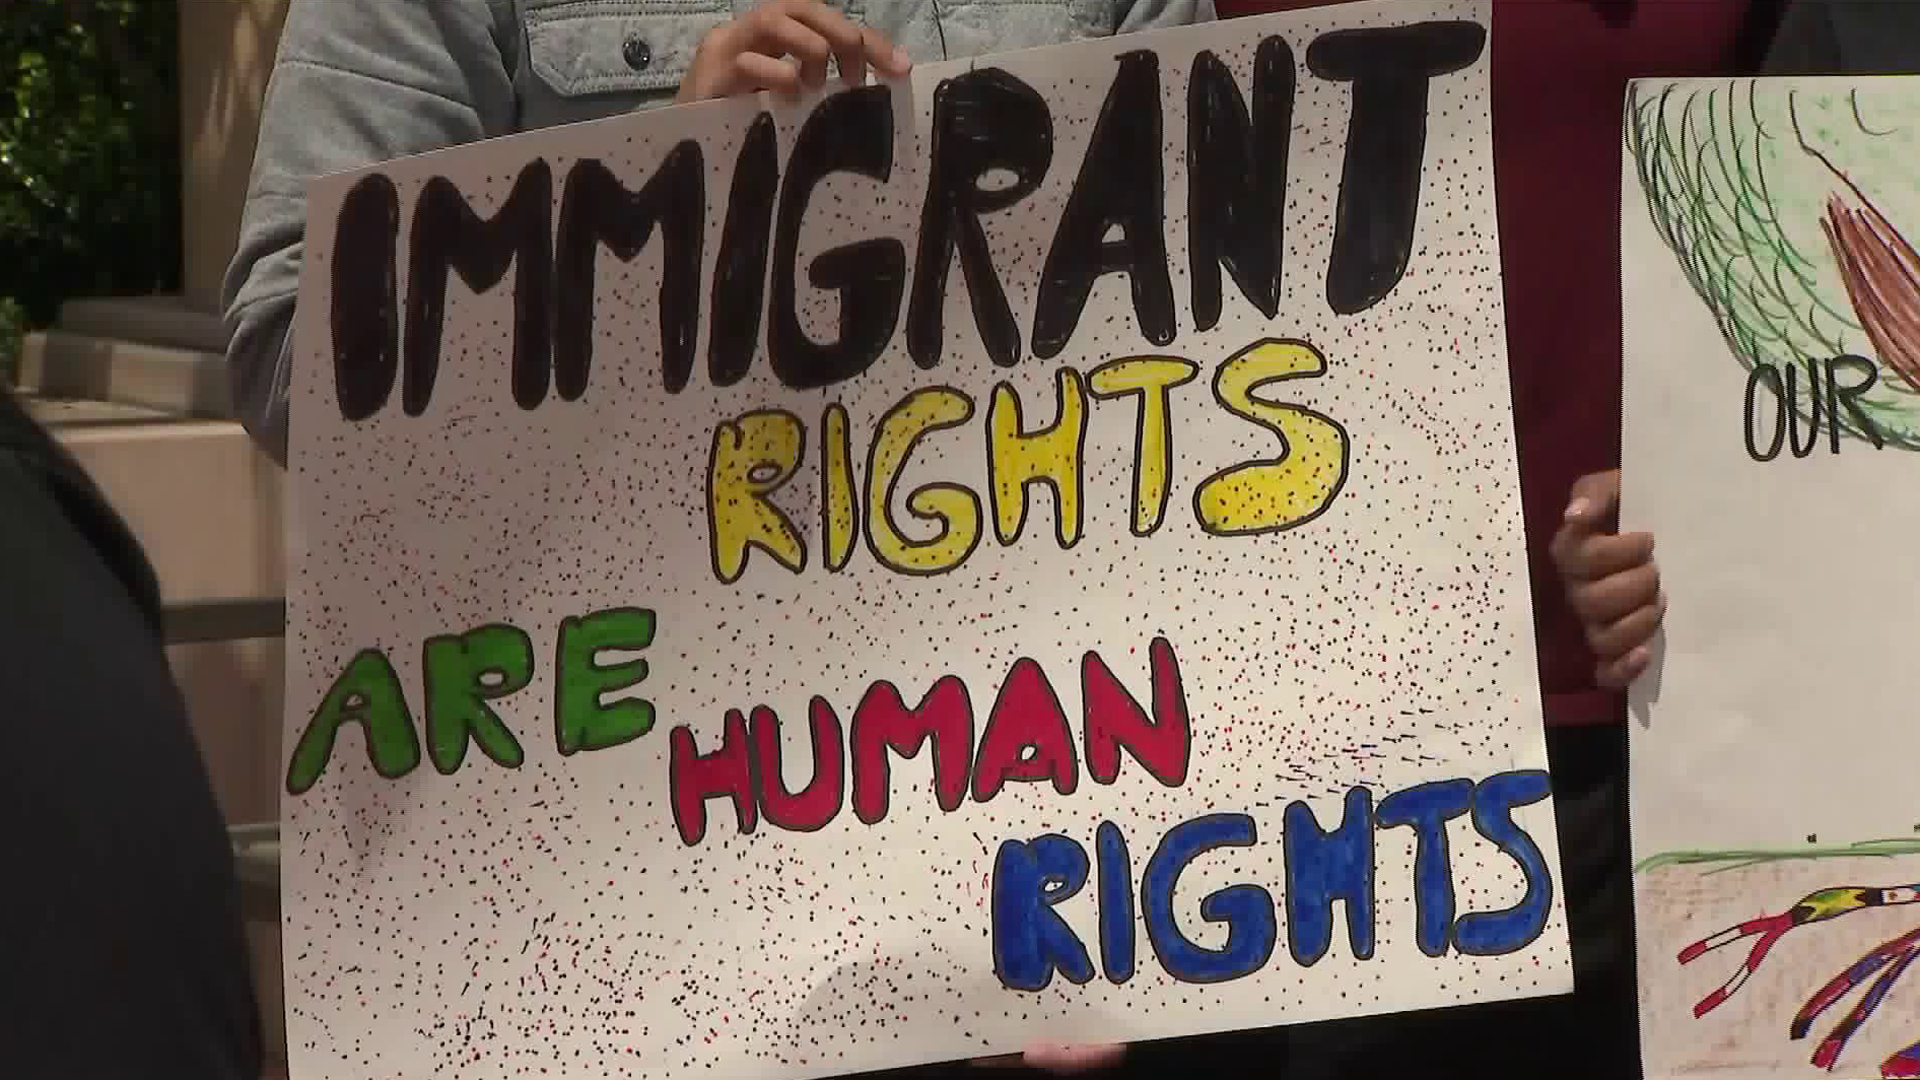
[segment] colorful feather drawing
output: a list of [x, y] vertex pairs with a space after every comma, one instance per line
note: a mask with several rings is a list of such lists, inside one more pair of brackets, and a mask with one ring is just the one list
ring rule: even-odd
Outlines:
[[[1680, 964], [1689, 964], [1709, 953], [1752, 937], [1758, 938], [1733, 976], [1694, 1007], [1695, 1017], [1703, 1017], [1727, 1001], [1744, 986], [1783, 937], [1790, 931], [1860, 911], [1899, 905], [1920, 904], [1920, 884], [1886, 888], [1838, 887], [1813, 892], [1784, 912], [1737, 924], [1688, 946], [1678, 956]], [[1788, 1036], [1796, 1041], [1806, 1037], [1820, 1015], [1871, 981], [1861, 999], [1839, 1020], [1814, 1051], [1811, 1063], [1831, 1072], [1850, 1039], [1871, 1018], [1903, 975], [1920, 955], [1920, 928], [1879, 945], [1824, 985], [1793, 1017]], [[1881, 1067], [1881, 1077], [1920, 1077], [1920, 1041], [1888, 1057]]]

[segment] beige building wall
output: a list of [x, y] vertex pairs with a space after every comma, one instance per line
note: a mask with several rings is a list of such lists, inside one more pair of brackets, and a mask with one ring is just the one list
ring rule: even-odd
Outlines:
[[183, 186], [183, 289], [188, 305], [210, 311], [218, 308], [220, 282], [236, 242], [239, 216], [244, 200], [264, 92], [286, 13], [287, 0], [184, 0], [178, 5]]

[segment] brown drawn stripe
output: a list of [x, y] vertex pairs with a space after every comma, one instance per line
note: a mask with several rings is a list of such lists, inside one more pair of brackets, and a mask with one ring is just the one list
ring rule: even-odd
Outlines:
[[1857, 208], [1836, 192], [1827, 199], [1827, 215], [1821, 223], [1841, 272], [1851, 303], [1881, 361], [1895, 371], [1912, 388], [1920, 391], [1920, 255], [1863, 195]]

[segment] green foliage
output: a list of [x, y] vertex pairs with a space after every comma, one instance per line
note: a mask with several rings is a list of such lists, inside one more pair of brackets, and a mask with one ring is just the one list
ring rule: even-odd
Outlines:
[[[0, 0], [0, 215], [0, 298], [10, 298], [33, 326], [51, 321], [60, 302], [71, 297], [144, 294], [177, 287], [180, 261], [176, 0]], [[0, 359], [8, 351], [5, 313], [0, 312]]]
[[12, 384], [18, 364], [20, 350], [25, 329], [25, 316], [18, 303], [9, 298], [0, 296], [0, 385]]

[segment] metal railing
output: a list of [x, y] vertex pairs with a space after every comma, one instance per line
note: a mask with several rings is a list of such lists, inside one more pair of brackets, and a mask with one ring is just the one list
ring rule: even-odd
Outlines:
[[286, 603], [284, 597], [196, 601], [169, 605], [163, 613], [165, 642], [169, 645], [285, 637]]

